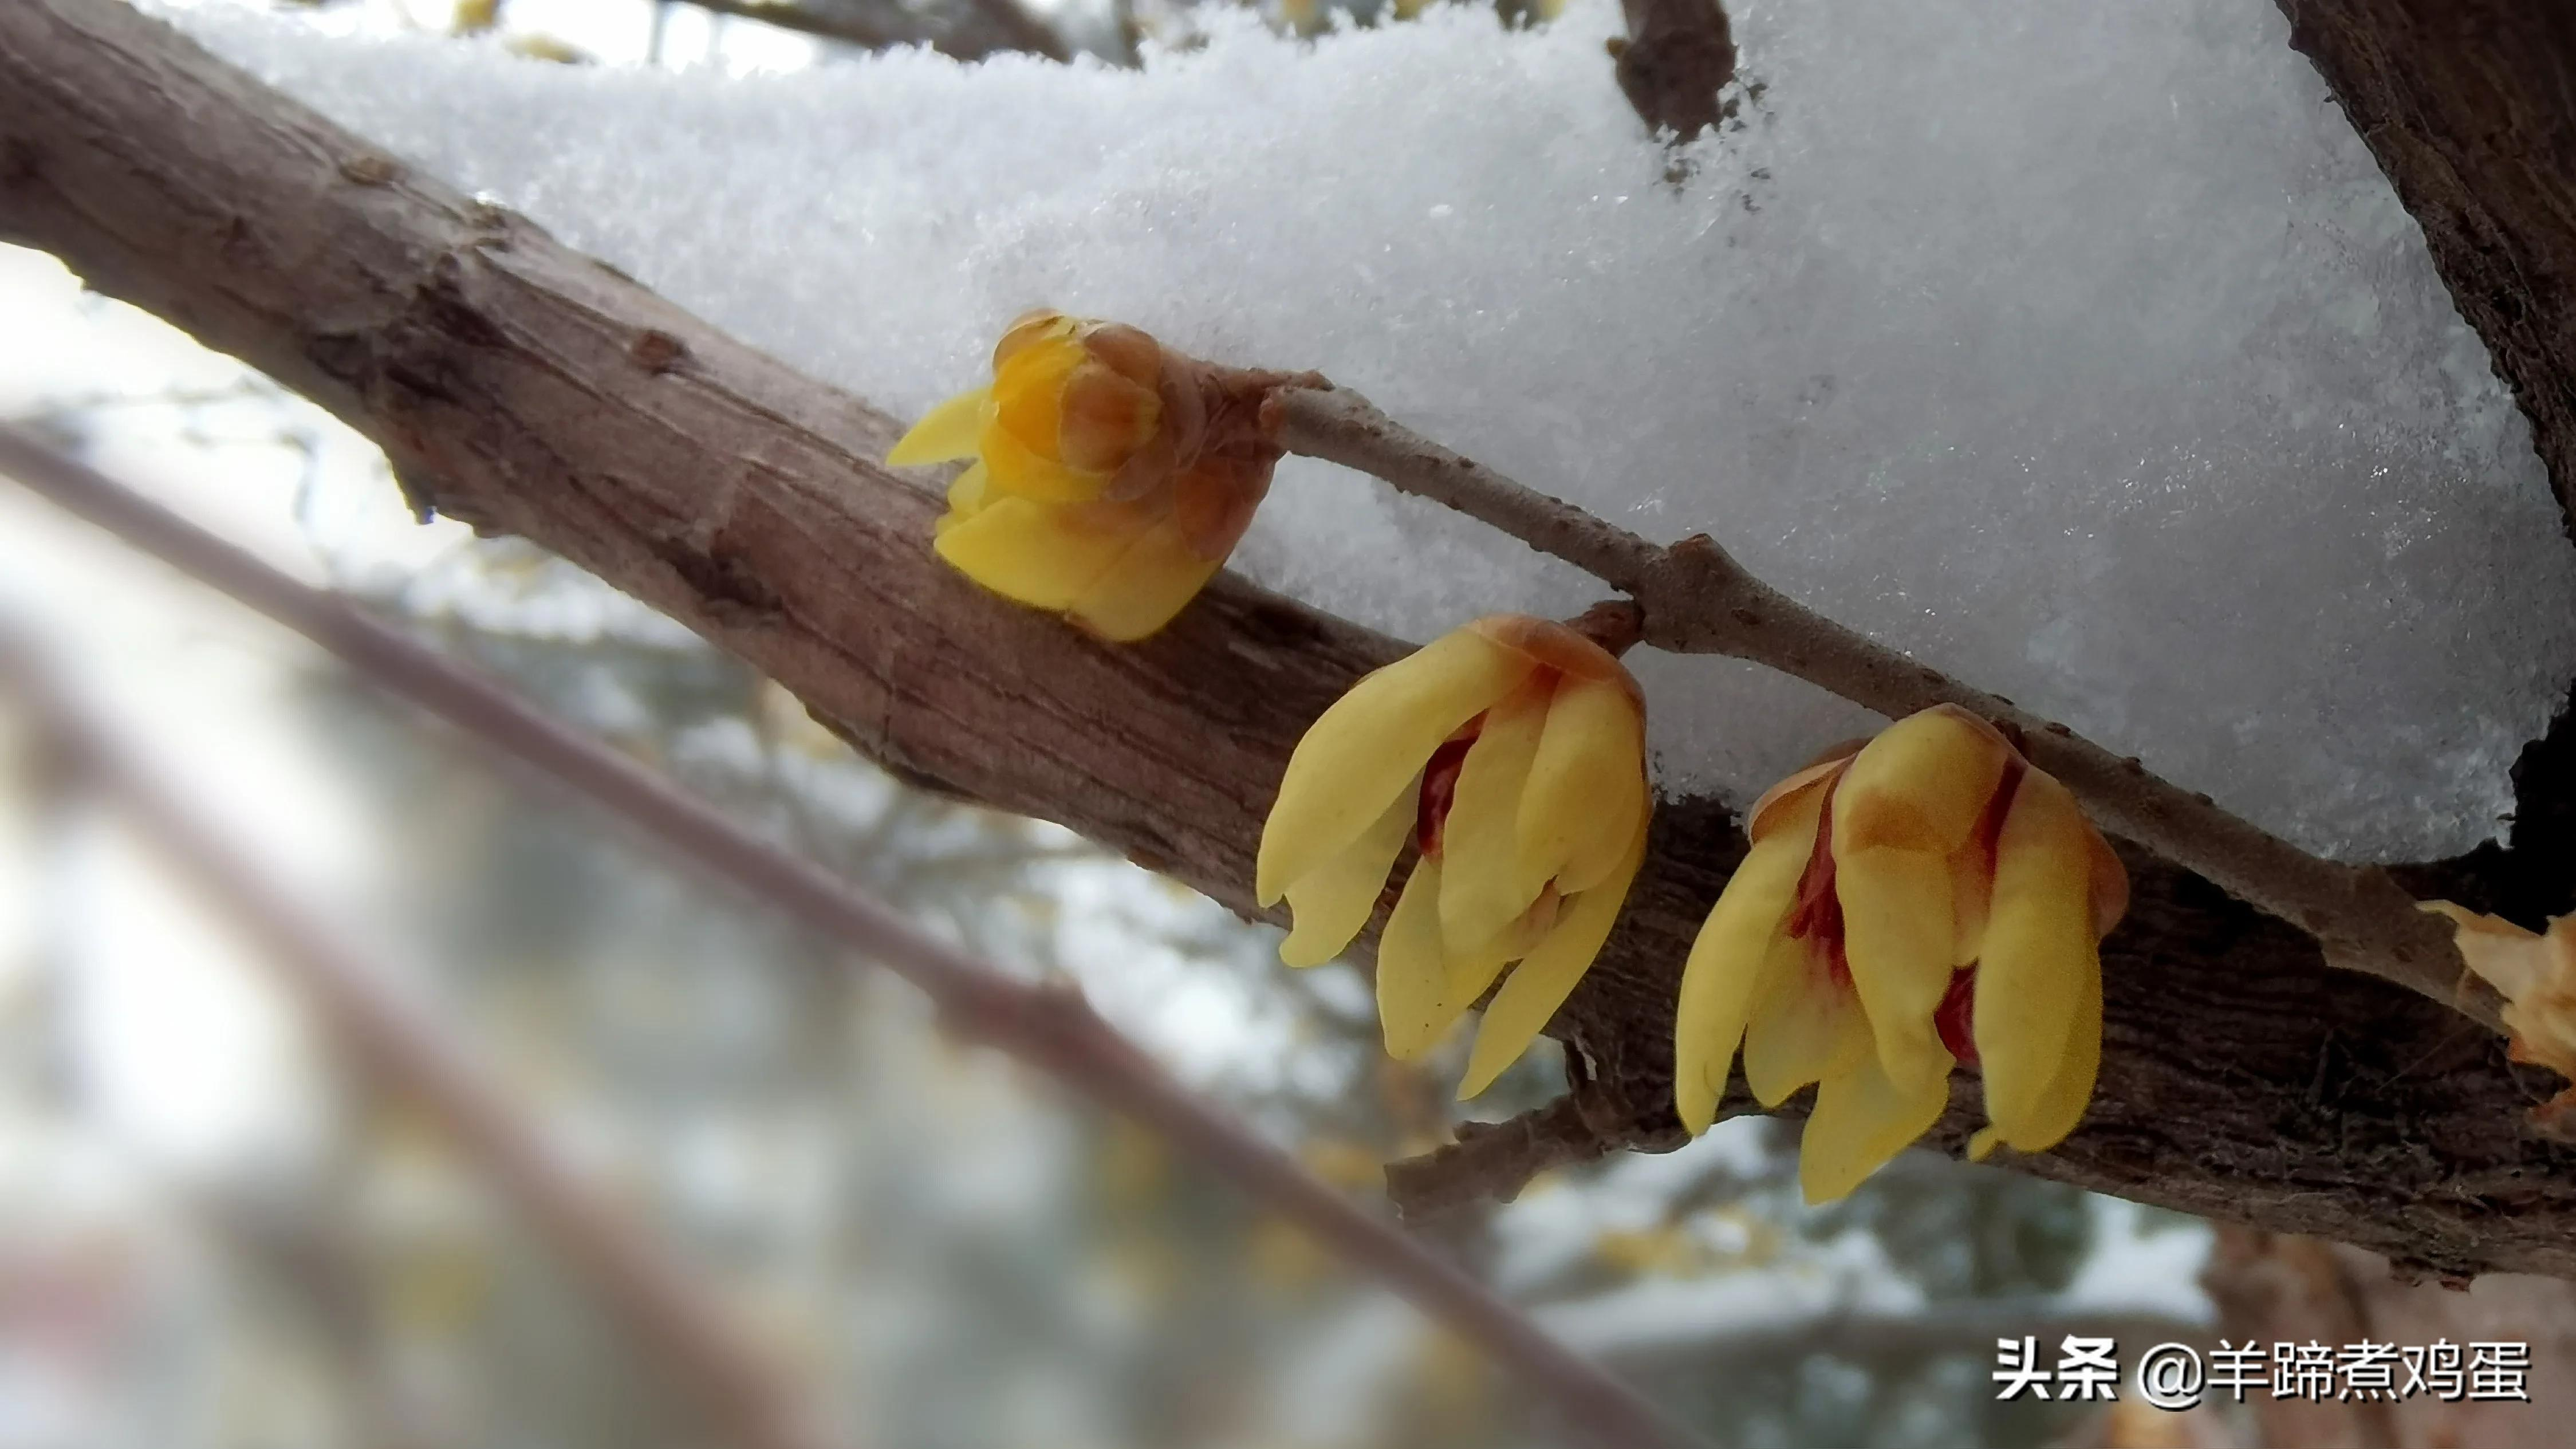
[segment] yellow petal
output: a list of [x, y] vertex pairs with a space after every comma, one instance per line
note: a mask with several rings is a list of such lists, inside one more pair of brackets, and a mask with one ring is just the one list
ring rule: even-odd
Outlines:
[[1803, 1195], [1810, 1205], [1838, 1200], [1933, 1126], [1947, 1107], [1947, 1074], [1906, 1085], [1884, 1074], [1873, 1055], [1863, 1052], [1855, 1069], [1822, 1080], [1801, 1142], [1800, 1177]]
[[1860, 744], [1854, 744], [1847, 749], [1805, 767], [1774, 785], [1760, 797], [1745, 814], [1745, 826], [1749, 840], [1759, 841], [1789, 817], [1785, 812], [1799, 800], [1820, 793], [1823, 786], [1843, 772]]
[[1363, 678], [1315, 722], [1293, 752], [1261, 839], [1256, 872], [1256, 897], [1264, 907], [1278, 901], [1288, 887], [1349, 845], [1423, 767], [1434, 750], [1461, 726], [1505, 695], [1528, 671], [1519, 656], [1467, 631], [1455, 631], [1434, 643]]
[[1645, 853], [1648, 821], [1640, 819], [1621, 863], [1601, 885], [1573, 899], [1557, 926], [1511, 973], [1484, 1012], [1459, 1095], [1462, 1100], [1477, 1095], [1518, 1058], [1553, 1017], [1605, 944]]
[[993, 491], [1045, 503], [1078, 503], [1098, 499], [1106, 484], [1106, 475], [1074, 469], [1054, 459], [1042, 455], [994, 418], [986, 423], [979, 436], [978, 453], [989, 469]]
[[907, 466], [939, 462], [975, 455], [990, 394], [989, 389], [979, 388], [949, 398], [934, 407], [895, 443], [885, 459], [890, 465]]
[[1810, 943], [1782, 936], [1774, 937], [1764, 993], [1755, 1000], [1744, 1043], [1744, 1064], [1748, 1087], [1765, 1108], [1776, 1107], [1804, 1086], [1851, 1070], [1874, 1053], [1870, 1022], [1851, 987], [1831, 977]]
[[1524, 882], [1519, 868], [1518, 823], [1533, 761], [1549, 716], [1552, 676], [1538, 672], [1493, 707], [1459, 768], [1450, 810], [1442, 829], [1443, 889], [1441, 900], [1442, 932], [1449, 941], [1474, 942], [1489, 938], [1523, 914], [1537, 897], [1546, 880]]
[[1070, 606], [1112, 566], [1134, 541], [1134, 534], [1109, 525], [1115, 520], [1086, 519], [1067, 509], [1051, 508], [1018, 498], [1000, 498], [936, 534], [936, 553], [983, 586], [1021, 603], [1059, 611]]
[[1966, 966], [1978, 960], [1984, 945], [1992, 899], [1992, 882], [1989, 859], [1982, 845], [1973, 841], [1947, 857], [1952, 886], [1953, 942], [1951, 957], [1954, 968]]
[[2026, 1153], [2050, 1150], [2076, 1129], [2089, 1105], [2098, 1074], [2101, 1053], [2103, 992], [2099, 969], [2089, 972], [2081, 985], [2076, 1014], [2065, 1043], [2063, 1054], [2044, 1091], [2018, 1122], [1997, 1118], [1973, 1137], [1969, 1151], [1970, 1160], [1982, 1160], [2000, 1140]]
[[2421, 903], [2420, 909], [2446, 917], [2454, 923], [2456, 944], [2470, 970], [2511, 1000], [2526, 997], [2567, 969], [2562, 963], [2570, 959], [2563, 933], [2554, 919], [2548, 934], [2534, 932], [2503, 918], [2475, 912], [2446, 899]]
[[1947, 1071], [1951, 1058], [1938, 1039], [1933, 1017], [1949, 987], [1955, 934], [1950, 866], [1944, 856], [1886, 847], [1844, 853], [1841, 840], [1841, 796], [1837, 794], [1834, 824], [1835, 888], [1844, 916], [1846, 954], [1855, 988], [1873, 1026], [1881, 1062], [1893, 1079], [1911, 1084]]
[[1283, 963], [1296, 967], [1314, 966], [1334, 958], [1364, 929], [1384, 888], [1387, 876], [1414, 826], [1416, 814], [1414, 793], [1401, 792], [1362, 836], [1320, 868], [1288, 887], [1284, 895], [1292, 911], [1292, 929], [1279, 948]]
[[[1652, 810], [1652, 791], [1641, 768], [1604, 797], [1598, 809], [1605, 826], [1615, 823], [1630, 830]], [[1572, 893], [1593, 889], [1616, 868], [1619, 855], [1598, 842], [1582, 849], [1564, 863], [1554, 880], [1560, 890]]]
[[1451, 971], [1440, 935], [1437, 904], [1441, 872], [1438, 860], [1418, 860], [1380, 941], [1377, 966], [1377, 998], [1387, 1053], [1400, 1060], [1411, 1060], [1434, 1046], [1473, 999], [1460, 999], [1451, 988]]
[[1522, 655], [1534, 665], [1552, 668], [1574, 678], [1610, 681], [1631, 692], [1633, 705], [1642, 710], [1642, 699], [1625, 667], [1597, 641], [1564, 623], [1527, 614], [1499, 614], [1480, 617], [1464, 627]]
[[1544, 929], [1533, 929], [1527, 920], [1513, 922], [1471, 949], [1461, 952], [1453, 945], [1449, 947], [1448, 991], [1462, 1007], [1471, 1006], [1489, 990], [1506, 965], [1530, 953], [1554, 926], [1556, 920], [1551, 916]]
[[1052, 458], [1068, 386], [1075, 372], [1091, 359], [1089, 352], [1071, 336], [1051, 336], [1017, 350], [997, 367], [992, 388], [995, 422], [1022, 442]]
[[2538, 1063], [2576, 1080], [2576, 915], [2552, 917], [2545, 933], [2534, 933], [2501, 918], [2476, 913], [2449, 901], [2424, 902], [2420, 908], [2443, 915], [2454, 921], [2456, 944], [2468, 969], [2497, 988], [2507, 999], [2502, 1018], [2511, 1035], [2509, 1054], [2513, 1060]]
[[1755, 843], [1730, 880], [1694, 940], [1680, 983], [1676, 1021], [1676, 1105], [1686, 1129], [1698, 1134], [1711, 1123], [1754, 1008], [1769, 981], [1770, 947], [1790, 906], [1811, 850], [1820, 812], [1816, 798], [1807, 797], [1802, 812]]
[[1188, 546], [1177, 522], [1167, 516], [1151, 525], [1070, 607], [1072, 620], [1112, 642], [1132, 642], [1157, 632], [1197, 595], [1221, 567], [1220, 562], [1201, 558]]
[[991, 360], [992, 368], [998, 377], [1024, 349], [1051, 339], [1073, 337], [1081, 330], [1082, 322], [1053, 309], [1040, 307], [1023, 312], [1012, 321], [996, 344]]
[[1613, 681], [1566, 677], [1557, 688], [1546, 714], [1545, 729], [1532, 760], [1517, 823], [1522, 883], [1531, 891], [1553, 878], [1567, 892], [1588, 889], [1612, 869], [1634, 827], [1633, 812], [1646, 809], [1642, 749], [1642, 720], [1625, 691]]
[[1836, 855], [1886, 846], [1944, 857], [1967, 842], [1998, 785], [2012, 751], [1991, 726], [1964, 711], [1944, 706], [1914, 714], [1883, 731], [1853, 757], [1837, 791], [1833, 826]]
[[2090, 829], [2071, 794], [2056, 780], [2034, 769], [2026, 773], [2015, 793], [1999, 839], [1991, 905], [1974, 989], [1973, 1029], [1984, 1080], [1988, 1115], [2016, 1145], [2034, 1135], [2028, 1125], [2058, 1075], [2088, 979], [2098, 978], [2099, 966], [2092, 921]]
[[970, 515], [982, 508], [988, 497], [988, 474], [984, 464], [979, 461], [961, 471], [949, 486], [946, 497], [950, 512], [960, 515]]

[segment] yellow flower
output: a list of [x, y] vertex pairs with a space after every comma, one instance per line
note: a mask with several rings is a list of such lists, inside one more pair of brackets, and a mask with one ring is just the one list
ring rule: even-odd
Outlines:
[[1460, 1095], [1473, 1097], [1525, 1051], [1599, 953], [1643, 857], [1651, 802], [1643, 761], [1642, 697], [1613, 655], [1571, 628], [1525, 615], [1482, 618], [1362, 680], [1316, 722], [1293, 752], [1259, 847], [1256, 895], [1263, 906], [1287, 899], [1295, 924], [1280, 953], [1288, 965], [1314, 965], [1336, 956], [1368, 922], [1391, 868], [1409, 839], [1421, 851], [1378, 948], [1377, 997], [1388, 1051], [1399, 1059], [1419, 1056], [1517, 960], [1483, 1017]]
[[1748, 1086], [1766, 1108], [1813, 1082], [1818, 1089], [1803, 1138], [1800, 1179], [1809, 1202], [1838, 1199], [1933, 1125], [1948, 1103], [1947, 1077], [1956, 1059], [1981, 1067], [1990, 1124], [1973, 1139], [1970, 1156], [1982, 1159], [1999, 1140], [2023, 1151], [2044, 1151], [2071, 1133], [2090, 1097], [2099, 1060], [2102, 1006], [2098, 942], [2126, 910], [2126, 873], [2061, 783], [2031, 766], [1995, 728], [1964, 710], [1944, 705], [1896, 723], [1857, 751], [1841, 751], [1777, 784], [1749, 813], [1750, 851], [1706, 921], [1687, 962], [1677, 1010], [1676, 1087], [1679, 1115], [1694, 1133], [1711, 1123], [1740, 1043]]
[[[2455, 923], [2455, 941], [2468, 968], [2504, 995], [2503, 1022], [2510, 1032], [2509, 1055], [2512, 1060], [2544, 1066], [2576, 1081], [2576, 914], [2552, 918], [2546, 933], [2533, 933], [2505, 919], [2476, 912], [2448, 901], [2424, 902], [2422, 909], [2444, 915]], [[2570, 1087], [2532, 1113], [2543, 1126], [2557, 1132], [2576, 1109], [2576, 1087]]]
[[1055, 611], [1113, 642], [1133, 641], [1161, 629], [1213, 576], [1249, 525], [1279, 455], [1225, 386], [1233, 377], [1166, 348], [1137, 328], [1036, 311], [1017, 319], [994, 350], [992, 383], [938, 404], [887, 455], [896, 466], [975, 459], [952, 483], [934, 546], [939, 555], [982, 586], [1022, 603]]

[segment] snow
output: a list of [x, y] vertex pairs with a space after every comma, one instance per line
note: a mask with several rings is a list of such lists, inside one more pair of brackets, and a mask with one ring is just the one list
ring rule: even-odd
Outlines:
[[[2437, 282], [2420, 237], [2266, 0], [1741, 0], [1732, 7], [1750, 81], [1740, 129], [1701, 140], [1679, 188], [1612, 84], [1602, 45], [1616, 8], [1581, 0], [1553, 27], [1510, 34], [1473, 9], [1298, 45], [1222, 20], [1201, 50], [1153, 56], [1141, 74], [1006, 58], [970, 68], [918, 51], [753, 76], [534, 65], [482, 44], [334, 39], [234, 9], [183, 15], [211, 43], [389, 148], [507, 203], [780, 357], [906, 416], [969, 383], [1001, 322], [1034, 302], [1120, 318], [1225, 361], [1322, 369], [1449, 445], [1660, 539], [1710, 531], [1772, 581], [1847, 622], [2074, 726], [2314, 849], [2391, 858], [2456, 851], [2496, 834], [2516, 750], [2541, 731], [2576, 665], [2576, 571], [2523, 423]], [[1495, 608], [1572, 612], [1602, 591], [1510, 542], [1330, 466], [1292, 459], [1237, 563], [1249, 576], [1415, 640]], [[1807, 687], [1726, 661], [1642, 657], [1662, 787], [1743, 797], [1868, 717]]]

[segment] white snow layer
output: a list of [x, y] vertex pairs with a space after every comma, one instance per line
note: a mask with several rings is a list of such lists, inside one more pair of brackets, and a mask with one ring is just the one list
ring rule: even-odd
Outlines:
[[[1662, 540], [1708, 530], [1771, 581], [1857, 627], [2074, 726], [2316, 849], [2388, 857], [2456, 851], [2497, 833], [2512, 761], [2576, 674], [2576, 571], [2522, 420], [2438, 283], [2418, 231], [2264, 0], [1736, 0], [1746, 125], [1695, 146], [1696, 174], [1679, 189], [1612, 83], [1603, 0], [1582, 0], [1554, 27], [1512, 34], [1473, 9], [1297, 45], [1236, 24], [1135, 74], [1006, 58], [974, 67], [911, 51], [752, 79], [529, 64], [476, 44], [336, 41], [233, 10], [185, 15], [212, 43], [365, 135], [512, 206], [756, 344], [905, 416], [974, 381], [1000, 324], [1033, 303], [1132, 321], [1183, 347], [1236, 363], [1320, 369], [1460, 450]], [[1337, 469], [1292, 458], [1237, 564], [1260, 582], [1416, 640], [1493, 609], [1573, 611], [1603, 591], [1511, 542]], [[1744, 796], [1869, 717], [1748, 665], [1644, 656], [1662, 786]]]

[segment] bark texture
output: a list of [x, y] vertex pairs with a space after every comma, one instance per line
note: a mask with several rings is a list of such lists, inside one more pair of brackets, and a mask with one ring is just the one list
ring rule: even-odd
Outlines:
[[[1246, 912], [1261, 818], [1295, 739], [1356, 675], [1399, 654], [1397, 642], [1225, 578], [1155, 640], [1115, 649], [985, 595], [937, 563], [926, 548], [936, 497], [877, 462], [896, 429], [885, 416], [732, 340], [518, 218], [419, 175], [112, 0], [12, 0], [0, 5], [0, 237], [54, 251], [100, 290], [138, 303], [309, 395], [385, 446], [415, 503], [540, 542], [674, 616], [782, 681], [861, 750], [902, 774], [1071, 827]], [[2135, 908], [2105, 947], [2109, 1026], [2101, 1086], [2083, 1130], [2022, 1170], [2196, 1213], [2358, 1243], [2437, 1275], [2510, 1270], [2576, 1277], [2576, 1153], [2529, 1135], [2521, 1115], [2555, 1080], [2505, 1064], [2500, 1044], [2436, 1005], [2370, 979], [2323, 970], [2312, 941], [2133, 851]], [[1676, 1146], [1669, 1082], [1672, 997], [1687, 944], [1744, 847], [1734, 820], [1714, 803], [1666, 801], [1649, 862], [1612, 944], [1551, 1029], [1570, 1044], [1576, 1092], [1532, 1131], [1491, 1134], [1502, 1168], [1464, 1142], [1428, 1191], [1507, 1190], [1531, 1164], [1618, 1148]], [[2563, 887], [2561, 814], [2530, 809], [2513, 850], [2418, 869], [2413, 878], [2485, 907], [2523, 911]], [[1978, 1118], [1966, 1075], [1939, 1140], [1955, 1147]], [[2559, 779], [2569, 750], [2536, 745], [2528, 779]]]
[[2531, 420], [2564, 515], [2576, 521], [2576, 100], [2576, 6], [2544, 0], [2276, 0], [2291, 24], [2291, 44], [2314, 63], [2425, 233], [2439, 272]]
[[1727, 115], [1719, 94], [1736, 75], [1737, 57], [1729, 19], [1719, 0], [1622, 0], [1626, 37], [1610, 41], [1616, 82], [1649, 129], [1672, 132], [1676, 142], [1688, 142]]

